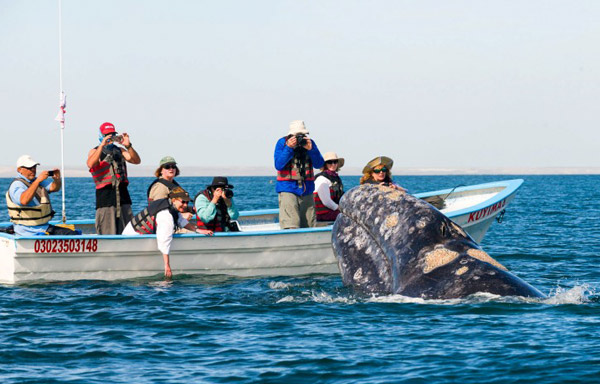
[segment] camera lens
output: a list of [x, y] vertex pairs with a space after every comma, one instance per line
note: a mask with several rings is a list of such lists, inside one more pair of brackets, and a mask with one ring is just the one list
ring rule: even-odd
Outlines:
[[227, 190], [226, 188], [225, 193], [226, 198], [230, 199], [231, 198], [234, 196], [234, 192], [232, 190], [228, 189]]

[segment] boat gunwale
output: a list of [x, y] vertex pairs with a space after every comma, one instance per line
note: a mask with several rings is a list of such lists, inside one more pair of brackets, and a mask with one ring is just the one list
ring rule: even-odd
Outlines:
[[415, 197], [422, 198], [439, 195], [482, 189], [488, 189], [498, 187], [503, 187], [505, 188], [489, 198], [475, 205], [452, 211], [448, 211], [443, 214], [450, 218], [461, 216], [484, 209], [514, 194], [520, 187], [524, 181], [523, 179], [513, 179], [509, 180], [460, 187], [453, 189], [452, 188], [430, 192], [419, 193], [414, 195]]

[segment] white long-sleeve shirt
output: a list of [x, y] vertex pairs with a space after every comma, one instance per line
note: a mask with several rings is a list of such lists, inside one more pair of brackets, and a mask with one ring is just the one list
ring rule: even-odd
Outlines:
[[315, 191], [318, 195], [321, 200], [326, 207], [334, 211], [338, 209], [338, 204], [335, 203], [331, 198], [330, 188], [332, 184], [330, 180], [323, 176], [318, 176], [315, 181]]
[[[159, 212], [156, 216], [156, 237], [158, 250], [163, 254], [170, 254], [170, 249], [175, 229], [175, 224], [172, 216], [167, 209], [166, 209]], [[125, 235], [140, 235], [133, 228], [131, 221], [125, 228], [122, 234]], [[178, 217], [178, 226], [182, 228], [189, 223], [179, 212]]]

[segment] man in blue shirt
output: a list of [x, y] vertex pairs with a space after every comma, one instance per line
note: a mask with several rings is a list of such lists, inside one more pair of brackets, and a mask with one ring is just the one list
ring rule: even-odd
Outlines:
[[274, 154], [274, 164], [277, 171], [277, 177], [276, 190], [279, 195], [279, 220], [281, 229], [303, 228], [316, 226], [316, 216], [313, 196], [315, 179], [313, 168], [321, 168], [324, 164], [324, 160], [315, 142], [308, 137], [309, 132], [306, 130], [304, 122], [300, 120], [295, 120], [290, 123], [288, 134], [277, 141]]
[[48, 223], [54, 215], [50, 202], [49, 193], [59, 191], [61, 187], [60, 171], [56, 169], [49, 171], [43, 171], [36, 177], [38, 163], [28, 155], [23, 155], [17, 161], [17, 177], [12, 181], [6, 194], [6, 199], [9, 215], [14, 225], [15, 234], [20, 236], [51, 235], [74, 235], [78, 233], [69, 229], [55, 226]]

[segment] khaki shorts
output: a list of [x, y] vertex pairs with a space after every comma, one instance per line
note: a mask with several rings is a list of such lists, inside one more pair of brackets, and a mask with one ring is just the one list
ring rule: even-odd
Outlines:
[[314, 199], [312, 194], [304, 196], [298, 196], [292, 193], [282, 192], [279, 195], [279, 216], [280, 228], [285, 229], [315, 227], [316, 225], [316, 219]]
[[97, 234], [104, 235], [114, 235], [122, 233], [126, 225], [130, 222], [133, 217], [132, 212], [131, 205], [127, 204], [121, 206], [121, 214], [118, 220], [116, 216], [116, 207], [104, 207], [96, 209], [96, 215], [95, 226]]

